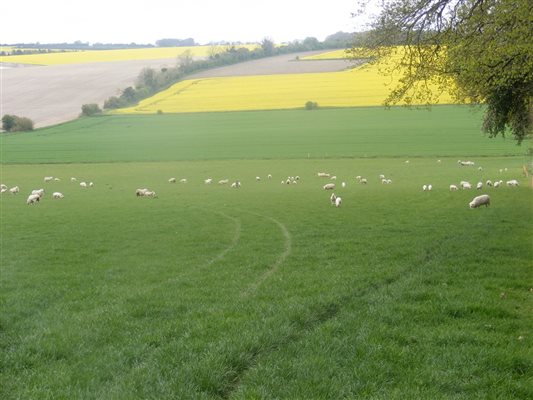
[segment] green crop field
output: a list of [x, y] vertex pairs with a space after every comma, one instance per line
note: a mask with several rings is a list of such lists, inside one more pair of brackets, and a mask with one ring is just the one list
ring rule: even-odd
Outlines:
[[[518, 147], [510, 140], [490, 140], [479, 133], [479, 116], [461, 107], [437, 107], [430, 111], [366, 109], [104, 117], [86, 119], [25, 134], [2, 135], [1, 183], [20, 187], [21, 193], [0, 195], [1, 332], [0, 397], [7, 399], [247, 399], [251, 398], [316, 399], [359, 398], [394, 399], [528, 399], [533, 396], [532, 383], [532, 194], [528, 179], [522, 176], [528, 143]], [[504, 180], [503, 187], [450, 192], [447, 187], [462, 180], [473, 182]], [[341, 208], [334, 208], [322, 187], [329, 179], [316, 177], [320, 170], [337, 176], [335, 193], [344, 199]], [[491, 195], [491, 207], [470, 210], [467, 203], [480, 192]], [[25, 204], [29, 191], [44, 187], [45, 198], [33, 207]], [[136, 198], [134, 189], [146, 187], [156, 191], [157, 198]], [[243, 182], [239, 190], [215, 183], [224, 178]], [[475, 167], [459, 167], [457, 159], [475, 160]], [[300, 176], [297, 184], [280, 184], [289, 176]], [[168, 184], [169, 177], [187, 178], [187, 183]], [[380, 173], [393, 180], [391, 185], [380, 184]], [[520, 187], [506, 187], [508, 179], [518, 179]], [[57, 176], [62, 180], [44, 183], [43, 176]], [[65, 199], [52, 200], [53, 191], [63, 192]], [[356, 183], [357, 174], [368, 179], [368, 185]], [[81, 181], [94, 182], [94, 187], [80, 188]], [[422, 192], [423, 184], [433, 184], [432, 192]]]

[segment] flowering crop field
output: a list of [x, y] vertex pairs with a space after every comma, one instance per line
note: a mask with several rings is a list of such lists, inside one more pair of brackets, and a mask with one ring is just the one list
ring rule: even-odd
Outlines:
[[[190, 51], [193, 57], [206, 57], [212, 52], [222, 51], [227, 46], [192, 46], [190, 47], [165, 47], [112, 50], [100, 50], [72, 51], [42, 54], [20, 55], [2, 57], [2, 61], [6, 62], [15, 63], [45, 65], [71, 64], [118, 61], [143, 60], [155, 59], [173, 58], [182, 54], [186, 51]], [[251, 49], [255, 48], [255, 45], [245, 45], [241, 47], [245, 47]]]
[[[184, 80], [132, 107], [114, 111], [118, 113], [155, 113], [159, 111], [172, 113], [187, 112], [254, 110], [293, 109], [302, 108], [307, 101], [317, 102], [320, 107], [352, 107], [381, 105], [392, 87], [397, 83], [398, 75], [385, 76], [380, 72], [382, 68], [386, 68], [397, 59], [398, 53], [379, 63], [363, 65], [354, 69], [339, 72], [225, 77]], [[433, 103], [438, 104], [452, 104], [454, 99], [447, 93], [443, 93]], [[436, 84], [433, 88], [438, 91]]]
[[336, 59], [344, 59], [348, 58], [344, 49], [342, 49], [338, 50], [330, 51], [310, 56], [302, 57], [301, 60], [315, 60]]

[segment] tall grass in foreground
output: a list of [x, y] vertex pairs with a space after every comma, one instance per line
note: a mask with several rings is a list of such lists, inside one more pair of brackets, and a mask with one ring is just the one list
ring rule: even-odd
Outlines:
[[[22, 196], [1, 196], [1, 393], [3, 398], [124, 398], [403, 398], [531, 398], [531, 309], [532, 226], [531, 191], [520, 174], [523, 158], [482, 158], [483, 171], [459, 167], [454, 159], [418, 158], [405, 165], [402, 159], [287, 160], [45, 165], [2, 165], [2, 181], [21, 185]], [[522, 187], [491, 189], [492, 206], [472, 211], [467, 206], [475, 191], [448, 192], [449, 182], [520, 178]], [[316, 171], [332, 171], [349, 185], [336, 191], [345, 200], [340, 210], [331, 206]], [[63, 178], [47, 185], [47, 198], [38, 206], [25, 206], [23, 195], [33, 188], [41, 187], [44, 174]], [[202, 183], [205, 177], [239, 179], [244, 183], [240, 190]], [[134, 189], [147, 186], [157, 191], [158, 199], [135, 199]], [[96, 182], [94, 187], [85, 191], [69, 180], [69, 175]], [[279, 184], [288, 174], [302, 177], [298, 185]], [[169, 176], [189, 178], [189, 184], [167, 184]], [[48, 197], [53, 190], [65, 192], [65, 200], [55, 202]], [[354, 175], [367, 176], [369, 185], [355, 185]], [[378, 183], [381, 172], [394, 180], [391, 186]], [[435, 191], [422, 193], [421, 184], [432, 183]]]

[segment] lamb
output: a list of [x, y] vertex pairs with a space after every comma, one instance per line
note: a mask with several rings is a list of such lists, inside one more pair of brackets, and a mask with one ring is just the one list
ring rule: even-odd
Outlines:
[[55, 178], [51, 176], [47, 176], [45, 177], [44, 178], [44, 182], [49, 182], [53, 180]]
[[87, 188], [87, 183], [83, 181], [81, 182], [80, 183], [80, 187], [85, 188]]
[[40, 195], [30, 194], [27, 199], [27, 203], [28, 205], [32, 205], [40, 201]]
[[337, 176], [331, 176], [330, 179], [332, 180], [336, 180], [337, 178]]
[[148, 190], [144, 192], [144, 197], [150, 197], [154, 198], [157, 197], [156, 194], [156, 193], [157, 192]]
[[9, 189], [9, 190], [11, 194], [15, 194], [19, 193], [20, 190], [18, 186], [16, 186]]
[[341, 206], [342, 201], [341, 197], [336, 197], [335, 201], [335, 205], [337, 208]]
[[469, 207], [472, 208], [477, 208], [483, 205], [485, 205], [487, 208], [490, 204], [490, 199], [489, 195], [484, 194], [476, 197], [469, 203]]
[[494, 184], [494, 188], [499, 188], [501, 184], [501, 182], [499, 181], [495, 181]]
[[176, 179], [177, 178], [173, 177], [169, 179], [168, 182], [171, 183], [176, 183]]
[[510, 187], [517, 187], [519, 186], [519, 182], [515, 179], [511, 180], [510, 180], [506, 182], [506, 185]]
[[335, 188], [335, 184], [333, 183], [327, 183], [329, 184], [325, 184], [323, 187], [324, 190], [333, 190]]
[[452, 184], [449, 186], [449, 190], [452, 191], [457, 191], [458, 189], [458, 187], [456, 185]]
[[55, 199], [63, 199], [64, 197], [65, 196], [61, 193], [59, 192], [54, 192], [52, 196], [54, 200]]
[[238, 181], [236, 181], [231, 184], [231, 188], [235, 188], [236, 189], [241, 187], [241, 185], [240, 181], [236, 180]]
[[476, 186], [476, 190], [481, 190], [483, 188], [483, 184], [482, 182], [478, 182]]

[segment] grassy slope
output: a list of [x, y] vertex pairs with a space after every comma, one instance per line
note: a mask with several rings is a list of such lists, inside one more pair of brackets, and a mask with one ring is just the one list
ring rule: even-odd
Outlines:
[[83, 119], [62, 125], [38, 130], [30, 134], [19, 134], [0, 137], [3, 163], [52, 162], [93, 162], [215, 159], [302, 158], [388, 156], [451, 156], [460, 158], [469, 155], [481, 155], [523, 154], [525, 148], [516, 146], [512, 140], [486, 139], [479, 133], [480, 115], [469, 108], [457, 106], [439, 106], [429, 111], [398, 108], [387, 110], [380, 108], [335, 109], [312, 111], [283, 111], [141, 116], [118, 116]]
[[[319, 113], [238, 113], [246, 129], [231, 135], [239, 125], [235, 114], [196, 116], [157, 116], [169, 127], [158, 129], [152, 120], [136, 117], [91, 119], [36, 132], [33, 136], [14, 135], [3, 138], [4, 161], [63, 161], [98, 161], [117, 153], [115, 160], [174, 159], [274, 157], [278, 160], [222, 160], [143, 163], [2, 165], [1, 181], [21, 186], [21, 196], [0, 196], [1, 230], [1, 390], [2, 398], [355, 398], [531, 398], [531, 355], [531, 228], [533, 221], [530, 189], [520, 176], [523, 157], [487, 157], [476, 160], [484, 169], [458, 167], [455, 155], [500, 154], [524, 149], [475, 136], [455, 144], [450, 138], [462, 138], [448, 127], [414, 154], [432, 156], [412, 159], [408, 165], [398, 158], [284, 160], [288, 143], [305, 147], [309, 136], [323, 144], [317, 148], [336, 156], [348, 154], [343, 133], [350, 130], [354, 119], [339, 119], [347, 110], [323, 110]], [[491, 189], [492, 207], [470, 211], [466, 204], [477, 192], [448, 193], [447, 186], [462, 179], [472, 181], [520, 178], [522, 187]], [[336, 191], [345, 199], [342, 209], [332, 208], [315, 172], [326, 170], [349, 182], [347, 188]], [[418, 145], [417, 133], [439, 124], [416, 121], [403, 141], [383, 144], [389, 156], [411, 154]], [[36, 207], [25, 206], [24, 197], [29, 190], [43, 186], [44, 175], [60, 176], [62, 181], [47, 184], [47, 198]], [[240, 179], [244, 184], [240, 191], [202, 182], [206, 177]], [[136, 199], [134, 189], [147, 186], [157, 191], [159, 199]], [[355, 144], [366, 147], [379, 155], [378, 137], [369, 135]], [[96, 183], [86, 192], [67, 179], [72, 175]], [[189, 139], [174, 142], [173, 124], [182, 124]], [[286, 175], [301, 175], [299, 185], [279, 185]], [[189, 184], [167, 184], [169, 176], [189, 178]], [[377, 183], [381, 172], [394, 179], [391, 187]], [[60, 190], [67, 196], [61, 202], [49, 199], [51, 191]], [[270, 140], [255, 138], [251, 133], [267, 134], [259, 120], [269, 126]], [[354, 175], [368, 176], [368, 186], [355, 185]], [[460, 119], [461, 111], [455, 111], [441, 121]], [[420, 187], [431, 182], [436, 190], [425, 194]], [[119, 146], [128, 133], [137, 132], [135, 139]], [[434, 154], [453, 155], [436, 164]], [[317, 137], [323, 131], [332, 132], [326, 141]], [[305, 134], [302, 124], [317, 136]], [[126, 120], [130, 128], [118, 126]], [[274, 180], [263, 179], [270, 172]]]

